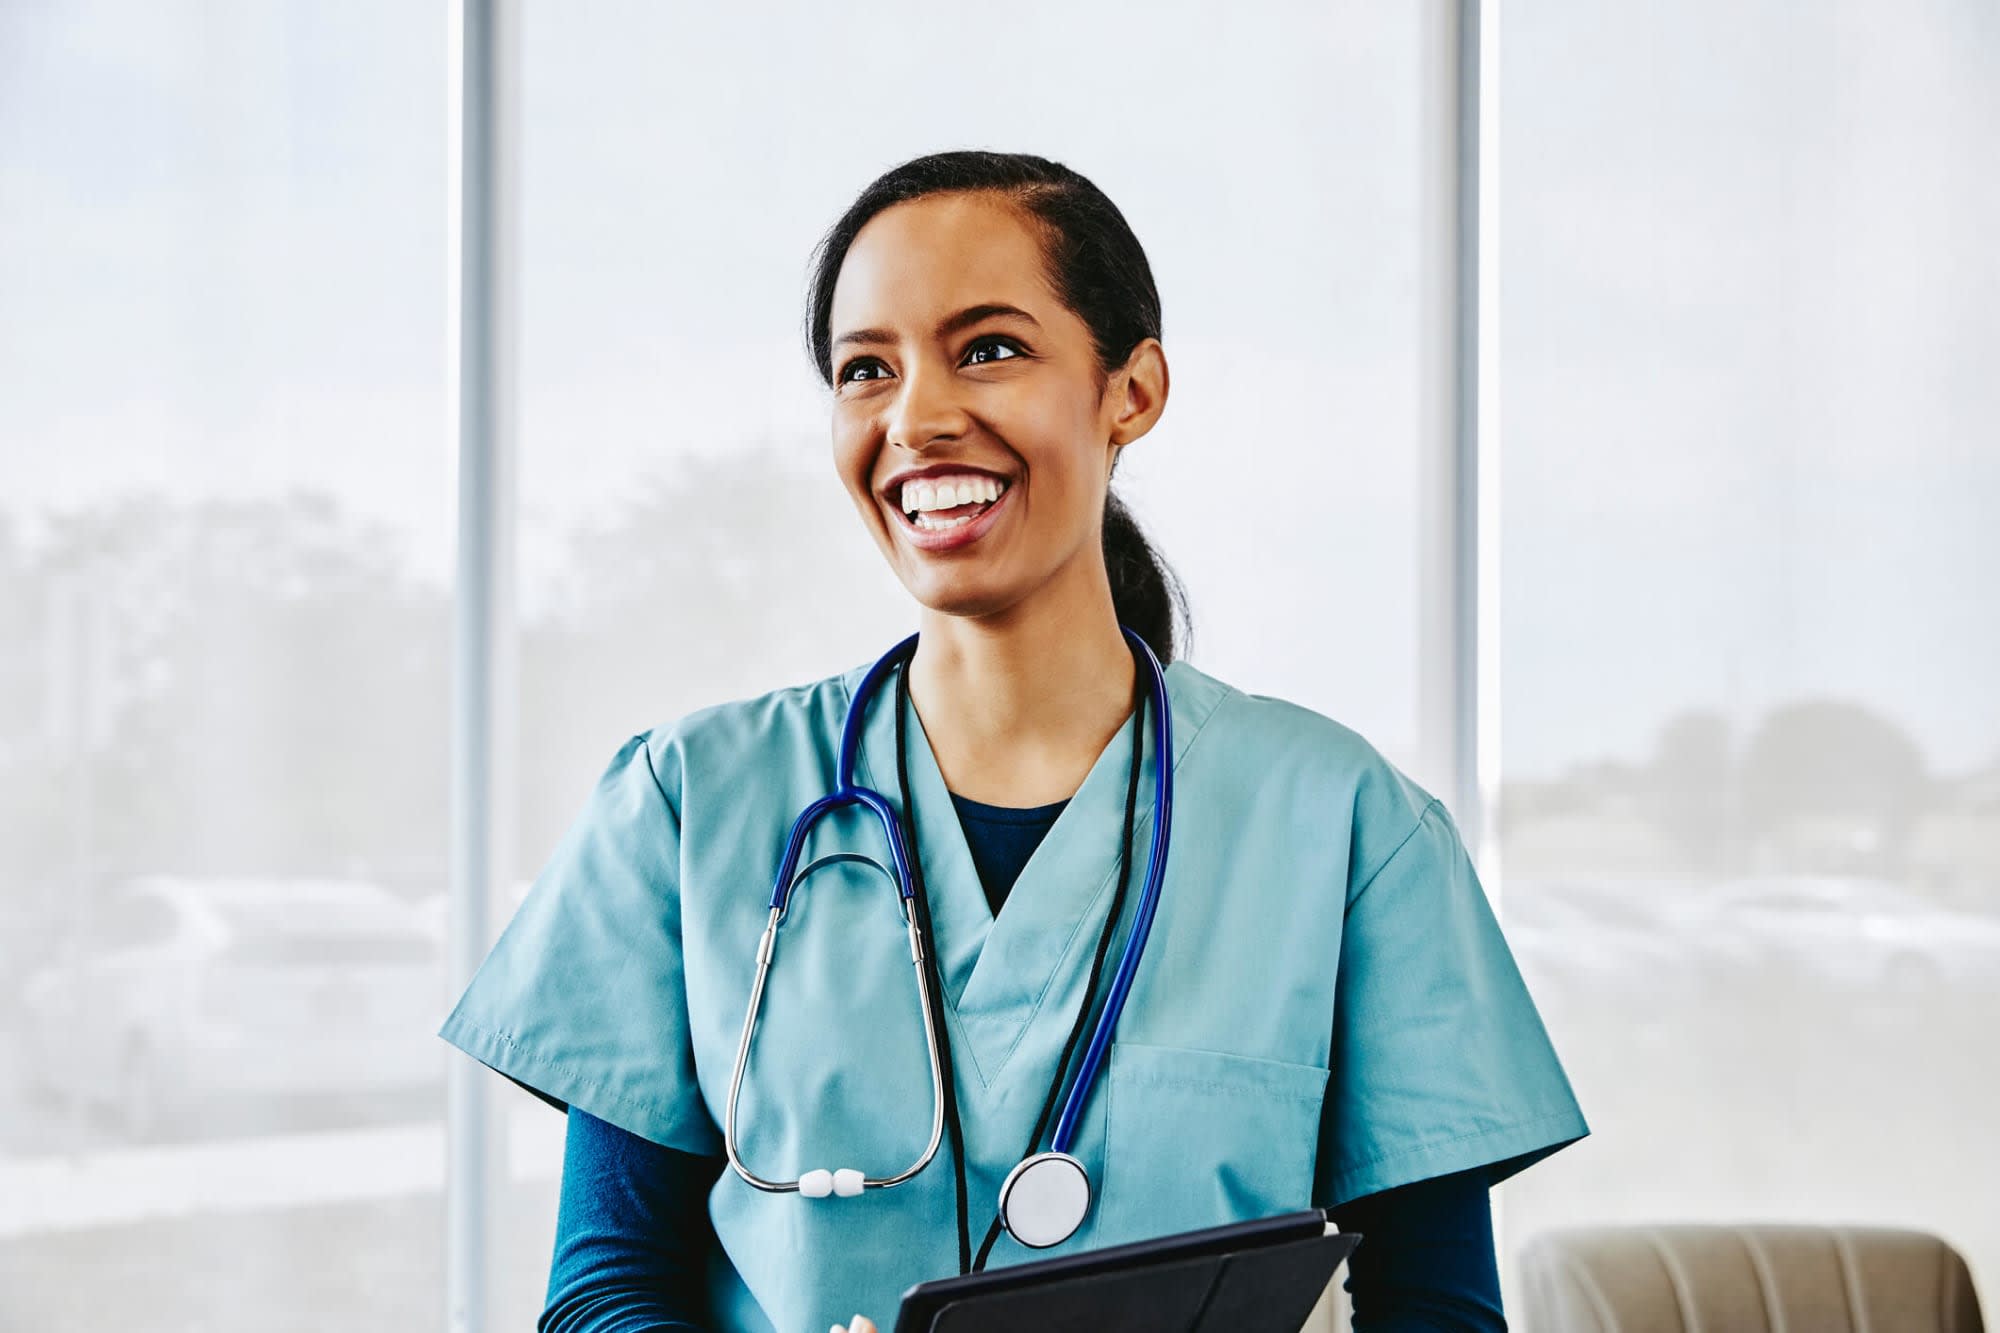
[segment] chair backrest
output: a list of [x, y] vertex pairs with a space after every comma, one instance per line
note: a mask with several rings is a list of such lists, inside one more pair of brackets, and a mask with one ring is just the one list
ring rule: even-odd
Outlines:
[[1939, 1237], [1908, 1230], [1844, 1226], [1766, 1225], [1603, 1226], [1547, 1232], [1532, 1238], [1522, 1253], [1518, 1327], [1528, 1333], [1984, 1333], [1970, 1271], [1962, 1257]]

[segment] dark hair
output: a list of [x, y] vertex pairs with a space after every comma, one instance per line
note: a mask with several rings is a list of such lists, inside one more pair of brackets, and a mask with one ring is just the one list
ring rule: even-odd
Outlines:
[[[1117, 207], [1087, 178], [1065, 166], [1038, 156], [967, 150], [932, 154], [899, 165], [872, 181], [821, 240], [814, 253], [807, 320], [809, 353], [822, 380], [832, 386], [830, 317], [835, 285], [849, 247], [865, 224], [892, 205], [938, 194], [985, 191], [1002, 195], [1039, 223], [1050, 280], [1057, 297], [1090, 329], [1102, 376], [1117, 370], [1142, 340], [1161, 336], [1160, 299], [1143, 248]], [[1163, 664], [1174, 660], [1177, 622], [1184, 641], [1192, 638], [1184, 585], [1147, 542], [1127, 507], [1108, 493], [1103, 523], [1104, 556], [1118, 620], [1140, 634]]]

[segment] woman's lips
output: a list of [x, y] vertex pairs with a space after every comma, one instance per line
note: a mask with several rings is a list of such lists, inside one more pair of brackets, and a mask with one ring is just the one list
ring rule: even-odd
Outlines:
[[1006, 508], [1018, 487], [1010, 484], [993, 503], [975, 518], [947, 529], [935, 530], [918, 527], [899, 506], [893, 506], [896, 524], [906, 541], [927, 554], [938, 554], [958, 550], [980, 539], [993, 525], [997, 516]]

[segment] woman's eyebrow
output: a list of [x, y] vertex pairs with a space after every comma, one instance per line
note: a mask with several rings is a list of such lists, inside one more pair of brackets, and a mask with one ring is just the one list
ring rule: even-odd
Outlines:
[[[1020, 319], [1039, 329], [1039, 322], [1025, 310], [1003, 303], [989, 302], [966, 307], [944, 318], [936, 327], [936, 336], [945, 337], [990, 318], [1002, 317]], [[877, 344], [894, 342], [894, 334], [887, 329], [870, 328], [844, 332], [834, 340], [833, 346], [838, 347], [853, 344]]]

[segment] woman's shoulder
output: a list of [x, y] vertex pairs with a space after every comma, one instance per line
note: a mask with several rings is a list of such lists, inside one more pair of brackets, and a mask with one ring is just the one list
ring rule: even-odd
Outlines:
[[1331, 819], [1345, 813], [1364, 842], [1398, 841], [1414, 830], [1437, 800], [1434, 795], [1411, 777], [1363, 732], [1321, 711], [1291, 699], [1249, 691], [1227, 683], [1184, 662], [1172, 668], [1216, 691], [1219, 699], [1203, 732], [1204, 749], [1243, 768], [1243, 785], [1251, 792], [1268, 790], [1275, 783], [1296, 791], [1302, 785], [1316, 796], [1313, 803]]
[[1388, 763], [1380, 750], [1360, 731], [1314, 708], [1283, 697], [1253, 692], [1206, 672], [1183, 660], [1170, 667], [1170, 675], [1183, 674], [1218, 694], [1218, 718], [1240, 737], [1255, 739], [1276, 750], [1337, 765], [1365, 767]]
[[772, 754], [793, 747], [810, 747], [830, 731], [835, 735], [844, 722], [849, 694], [866, 668], [864, 663], [814, 680], [705, 704], [658, 721], [637, 735], [662, 782], [694, 771], [712, 779], [734, 769], [768, 761]]

